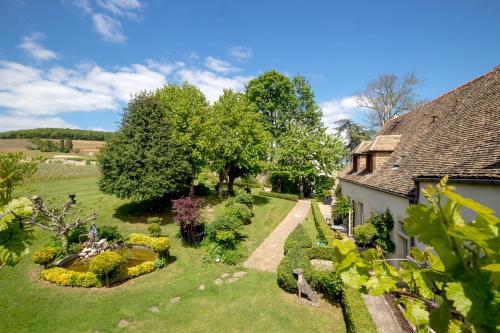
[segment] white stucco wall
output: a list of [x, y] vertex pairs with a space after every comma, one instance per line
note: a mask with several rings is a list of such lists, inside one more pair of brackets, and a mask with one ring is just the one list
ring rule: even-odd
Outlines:
[[[363, 206], [363, 216], [365, 220], [368, 219], [372, 212], [384, 212], [388, 207], [394, 219], [395, 224], [391, 237], [396, 246], [396, 250], [394, 254], [387, 256], [390, 258], [404, 258], [405, 248], [403, 238], [407, 240], [409, 247], [409, 239], [402, 229], [402, 222], [406, 216], [406, 211], [409, 205], [409, 200], [403, 197], [394, 195], [352, 183], [340, 180], [340, 184], [343, 195], [344, 195], [355, 201], [356, 207], [361, 202]], [[358, 220], [355, 225], [359, 224]]]
[[[472, 199], [486, 206], [495, 210], [496, 216], [500, 216], [500, 185], [486, 184], [463, 184], [450, 182], [449, 185], [456, 187], [456, 192], [467, 198]], [[465, 221], [471, 221], [474, 217], [473, 212], [463, 207], [462, 213]], [[420, 191], [429, 185], [436, 186], [437, 182], [420, 182]], [[419, 203], [428, 204], [427, 200], [420, 193], [419, 199]]]

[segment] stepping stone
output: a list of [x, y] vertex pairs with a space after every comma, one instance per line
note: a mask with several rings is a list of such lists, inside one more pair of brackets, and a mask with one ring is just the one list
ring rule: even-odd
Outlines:
[[205, 285], [204, 284], [200, 284], [198, 288], [198, 290], [202, 291], [205, 290]]
[[225, 279], [231, 276], [229, 273], [225, 273], [221, 274], [220, 278]]
[[129, 325], [129, 321], [128, 321], [124, 319], [123, 319], [118, 323], [118, 327], [122, 328], [127, 326]]
[[237, 281], [239, 279], [235, 277], [232, 277], [228, 279], [227, 278], [226, 283], [233, 283]]
[[219, 278], [215, 280], [214, 279], [214, 284], [216, 285], [220, 285], [224, 283], [225, 282], [221, 279]]
[[233, 277], [237, 278], [241, 278], [245, 276], [248, 273], [245, 271], [239, 271], [235, 273], [234, 272]]
[[158, 306], [154, 306], [148, 309], [150, 310], [150, 311], [155, 313], [159, 313], [160, 311], [159, 307]]
[[176, 304], [180, 301], [181, 297], [178, 296], [178, 297], [171, 298], [170, 301], [171, 304]]

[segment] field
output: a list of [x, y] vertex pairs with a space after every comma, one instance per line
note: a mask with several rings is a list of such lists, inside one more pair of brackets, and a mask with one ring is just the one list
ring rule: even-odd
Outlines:
[[[167, 268], [135, 279], [110, 289], [85, 289], [60, 287], [38, 280], [39, 269], [28, 256], [18, 266], [5, 268], [0, 274], [1, 299], [3, 304], [0, 326], [2, 332], [210, 332], [346, 332], [341, 308], [325, 302], [318, 308], [295, 304], [296, 296], [285, 293], [276, 284], [275, 274], [245, 269], [249, 273], [236, 283], [217, 286], [212, 282], [224, 272], [232, 273], [244, 269], [240, 267], [201, 263], [203, 249], [198, 247], [184, 247], [176, 236], [178, 227], [168, 219], [167, 213], [167, 223], [162, 226], [163, 232], [173, 240], [172, 252], [173, 261]], [[125, 234], [132, 232], [146, 232], [145, 218], [152, 212], [139, 213], [137, 205], [103, 194], [98, 189], [95, 177], [74, 177], [68, 179], [28, 183], [18, 190], [19, 195], [39, 194], [54, 204], [63, 202], [68, 193], [75, 193], [83, 214], [96, 209], [99, 213], [98, 224], [116, 225]], [[251, 253], [286, 215], [294, 203], [286, 200], [256, 196], [253, 222], [244, 228], [245, 244]], [[212, 200], [212, 206], [205, 207], [205, 216], [209, 218], [221, 210], [223, 202]], [[43, 245], [49, 238], [49, 233], [39, 231], [39, 238], [31, 248], [32, 252]], [[172, 297], [181, 297], [177, 304], [169, 303]], [[117, 325], [124, 319], [129, 324], [122, 328]], [[197, 290], [200, 284], [206, 286], [204, 291]], [[158, 312], [151, 311], [151, 307], [157, 307]]]
[[[81, 151], [78, 153], [68, 153], [68, 154], [57, 152], [44, 152], [33, 150], [28, 149], [28, 147], [32, 147], [33, 145], [25, 139], [0, 139], [0, 152], [17, 152], [21, 151], [27, 156], [35, 156], [52, 157], [56, 155], [68, 155], [89, 156], [89, 153], [95, 155], [99, 150], [105, 143], [104, 141], [73, 140], [73, 147]], [[58, 140], [53, 140], [54, 142], [58, 142]]]

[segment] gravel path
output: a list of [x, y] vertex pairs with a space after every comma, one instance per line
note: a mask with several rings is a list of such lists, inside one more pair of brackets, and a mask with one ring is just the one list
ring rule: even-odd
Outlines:
[[305, 220], [311, 205], [310, 201], [300, 200], [296, 204], [285, 218], [252, 254], [244, 264], [245, 267], [252, 268], [263, 271], [276, 272], [278, 264], [284, 256], [284, 245], [286, 237], [293, 231], [298, 224]]

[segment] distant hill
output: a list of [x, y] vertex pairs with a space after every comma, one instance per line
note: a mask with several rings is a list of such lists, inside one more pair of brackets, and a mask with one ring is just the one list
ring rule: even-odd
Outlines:
[[110, 132], [86, 130], [59, 128], [39, 128], [37, 129], [20, 130], [14, 131], [0, 132], [0, 139], [32, 139], [36, 138], [51, 139], [66, 139], [81, 140], [102, 141], [106, 141], [110, 139], [114, 133]]

